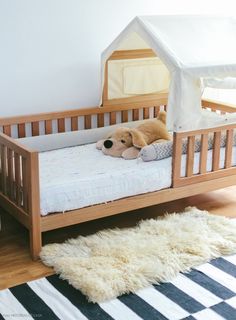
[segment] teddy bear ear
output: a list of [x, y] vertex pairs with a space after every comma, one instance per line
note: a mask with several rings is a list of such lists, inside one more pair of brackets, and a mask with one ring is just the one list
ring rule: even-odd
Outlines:
[[130, 131], [129, 132], [132, 138], [132, 142], [135, 147], [140, 148], [141, 148], [147, 145], [147, 144], [142, 133], [136, 129], [130, 129]]

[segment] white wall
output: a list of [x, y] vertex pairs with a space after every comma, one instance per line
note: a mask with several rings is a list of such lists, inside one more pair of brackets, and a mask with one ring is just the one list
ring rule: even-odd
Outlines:
[[33, 113], [97, 105], [99, 98], [100, 63], [100, 53], [126, 25], [134, 16], [145, 14], [169, 14], [196, 13], [200, 14], [211, 13], [231, 14], [235, 12], [235, 1], [226, 0], [222, 1], [201, 0], [87, 0], [0, 0], [0, 116]]

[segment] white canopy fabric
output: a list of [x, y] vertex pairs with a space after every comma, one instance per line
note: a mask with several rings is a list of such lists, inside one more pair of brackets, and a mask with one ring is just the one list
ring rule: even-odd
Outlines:
[[[206, 16], [189, 16], [140, 16], [135, 18], [120, 34], [102, 54], [102, 84], [104, 81], [104, 69], [106, 61], [115, 50], [119, 50], [151, 48], [166, 66], [170, 73], [170, 82], [168, 104], [167, 124], [169, 129], [175, 131], [182, 131], [197, 128], [201, 128], [207, 124], [202, 118], [201, 105], [201, 97], [204, 86], [220, 88], [236, 88], [236, 18], [232, 17]], [[209, 125], [214, 127], [214, 122]]]

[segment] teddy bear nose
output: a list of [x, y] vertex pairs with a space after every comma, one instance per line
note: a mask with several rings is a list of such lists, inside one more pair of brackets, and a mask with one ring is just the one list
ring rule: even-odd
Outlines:
[[107, 148], [108, 149], [112, 147], [113, 143], [111, 140], [105, 140], [104, 143], [105, 148]]

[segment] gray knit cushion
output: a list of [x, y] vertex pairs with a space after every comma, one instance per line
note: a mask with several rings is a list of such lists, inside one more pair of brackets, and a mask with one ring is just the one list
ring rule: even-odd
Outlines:
[[[145, 147], [141, 149], [140, 154], [141, 159], [144, 161], [160, 160], [166, 158], [170, 157], [172, 156], [173, 148], [173, 141], [165, 141], [167, 142], [156, 143], [146, 146]], [[201, 136], [196, 136], [195, 139], [195, 152], [199, 152], [201, 147]], [[209, 134], [208, 139], [208, 150], [212, 149], [213, 147], [214, 139], [214, 135], [213, 134]], [[186, 154], [187, 152], [187, 139], [183, 139], [182, 148], [182, 154]], [[225, 133], [221, 135], [220, 147], [225, 147], [226, 143], [226, 135]], [[236, 145], [236, 130], [234, 133], [233, 141], [233, 145]]]

